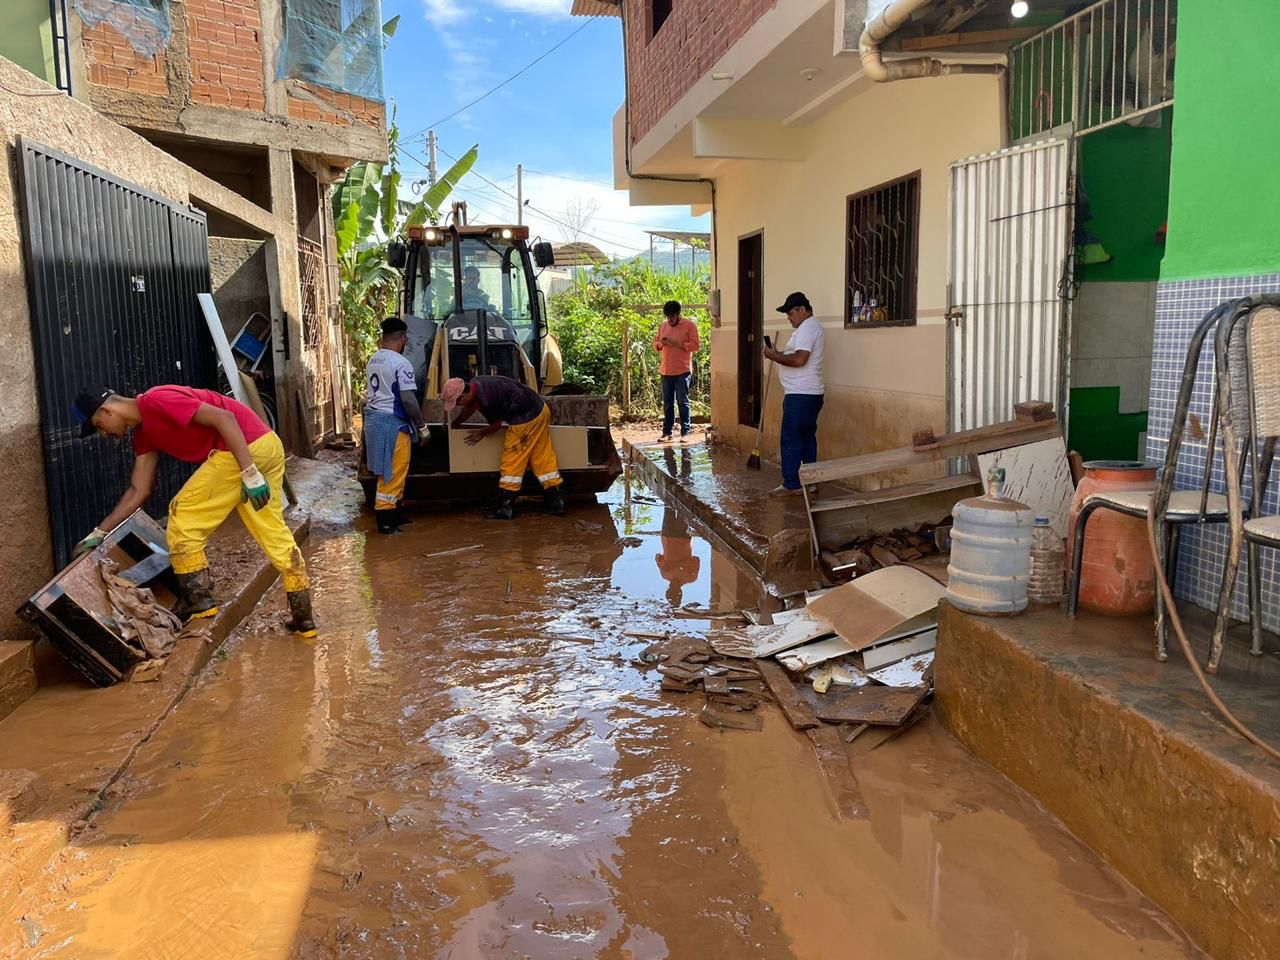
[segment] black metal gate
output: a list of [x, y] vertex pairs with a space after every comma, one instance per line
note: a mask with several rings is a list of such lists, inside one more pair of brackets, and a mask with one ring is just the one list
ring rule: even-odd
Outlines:
[[[59, 568], [69, 561], [75, 543], [108, 513], [127, 485], [134, 460], [128, 443], [96, 438], [81, 441], [72, 403], [81, 385], [104, 384], [127, 396], [165, 382], [218, 389], [216, 355], [195, 294], [210, 291], [206, 219], [202, 213], [178, 205], [69, 156], [23, 138], [19, 143], [23, 206], [23, 235], [54, 557]], [[163, 519], [170, 499], [195, 467], [162, 456], [148, 512]]]

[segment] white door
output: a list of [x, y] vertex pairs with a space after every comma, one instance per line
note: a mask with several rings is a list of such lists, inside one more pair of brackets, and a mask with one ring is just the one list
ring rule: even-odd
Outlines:
[[1044, 399], [1053, 403], [1061, 423], [1066, 421], [1067, 375], [1066, 346], [1069, 342], [1069, 300], [1073, 284], [1071, 255], [1074, 194], [1071, 140], [1051, 139], [954, 162], [951, 167], [948, 342], [948, 428], [954, 432], [1012, 419], [1015, 402]]

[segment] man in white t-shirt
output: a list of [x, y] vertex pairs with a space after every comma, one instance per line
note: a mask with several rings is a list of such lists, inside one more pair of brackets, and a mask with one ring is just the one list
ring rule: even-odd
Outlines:
[[780, 496], [801, 494], [799, 471], [800, 464], [817, 462], [817, 422], [824, 400], [823, 361], [824, 333], [818, 318], [814, 317], [810, 302], [802, 292], [796, 292], [789, 295], [776, 312], [784, 313], [794, 330], [783, 352], [766, 345], [763, 351], [764, 357], [778, 364], [779, 379], [784, 391], [783, 410], [780, 434], [780, 454], [783, 482], [770, 493]]
[[413, 365], [403, 354], [407, 341], [407, 325], [401, 318], [393, 317], [383, 321], [379, 349], [371, 357], [366, 368], [366, 396], [364, 414], [364, 443], [367, 466], [378, 478], [374, 507], [380, 534], [394, 534], [405, 521], [398, 506], [404, 493], [410, 463], [411, 445], [414, 440], [424, 443], [429, 436], [416, 394], [417, 387]]

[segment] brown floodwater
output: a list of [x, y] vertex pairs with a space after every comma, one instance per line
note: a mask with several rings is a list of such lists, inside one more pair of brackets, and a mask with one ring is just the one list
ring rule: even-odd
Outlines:
[[[20, 957], [281, 960], [285, 958], [616, 958], [620, 960], [715, 958], [1050, 960], [1200, 957], [1174, 925], [1018, 789], [967, 754], [931, 720], [854, 761], [871, 816], [866, 822], [837, 819], [810, 745], [770, 707], [763, 732], [716, 732], [698, 723], [699, 695], [660, 694], [656, 675], [635, 663], [646, 642], [625, 632], [663, 628], [697, 632], [706, 622], [674, 619], [679, 603], [755, 604], [753, 583], [663, 505], [627, 498], [621, 483], [599, 506], [574, 508], [564, 520], [530, 513], [508, 525], [475, 515], [422, 516], [399, 537], [378, 538], [367, 520], [314, 532], [308, 548], [321, 637], [305, 644], [282, 632], [278, 589], [250, 619], [158, 733], [143, 747], [107, 806], [61, 856], [4, 949]], [[438, 558], [429, 554], [476, 544], [481, 548]]]

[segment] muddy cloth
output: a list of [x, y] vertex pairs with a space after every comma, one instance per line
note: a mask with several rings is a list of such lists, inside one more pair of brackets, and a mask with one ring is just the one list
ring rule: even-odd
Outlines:
[[104, 559], [99, 563], [99, 572], [105, 586], [114, 619], [122, 637], [137, 653], [139, 659], [158, 659], [167, 656], [172, 649], [182, 628], [181, 620], [156, 600], [151, 590], [137, 586], [119, 576], [119, 566], [114, 560]]
[[495, 376], [476, 376], [470, 382], [475, 385], [477, 405], [481, 413], [491, 424], [500, 422], [510, 426], [531, 423], [547, 406], [537, 392], [507, 377]]
[[366, 410], [364, 421], [364, 438], [366, 465], [371, 472], [385, 482], [391, 482], [395, 468], [394, 459], [400, 437], [404, 436], [409, 440], [410, 426], [406, 419], [394, 413]]

